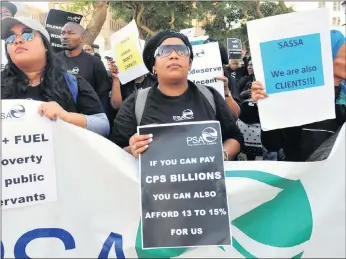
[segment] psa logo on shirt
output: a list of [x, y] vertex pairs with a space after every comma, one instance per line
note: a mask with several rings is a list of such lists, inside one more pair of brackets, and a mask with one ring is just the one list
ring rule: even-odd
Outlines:
[[175, 121], [179, 121], [188, 120], [194, 119], [194, 115], [192, 110], [188, 109], [187, 109], [183, 111], [181, 116], [173, 116], [173, 120]]
[[207, 127], [202, 131], [200, 136], [187, 137], [187, 145], [190, 146], [210, 145], [214, 145], [218, 143], [216, 141], [218, 137], [218, 133], [216, 129], [212, 127]]
[[71, 70], [67, 70], [68, 73], [74, 75], [78, 75], [79, 71], [79, 68], [77, 67], [75, 67]]
[[19, 119], [25, 116], [25, 107], [22, 105], [15, 105], [7, 112], [2, 112], [1, 115], [1, 119]]

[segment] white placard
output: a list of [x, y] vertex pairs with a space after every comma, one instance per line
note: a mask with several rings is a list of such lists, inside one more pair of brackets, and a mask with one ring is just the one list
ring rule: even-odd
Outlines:
[[218, 42], [209, 43], [200, 45], [194, 45], [193, 48], [194, 58], [191, 69], [189, 72], [188, 79], [192, 81], [196, 84], [201, 84], [215, 88], [224, 98], [224, 85], [223, 81], [217, 80], [215, 78], [224, 74], [222, 64], [220, 52]]
[[53, 138], [51, 126], [47, 119], [43, 120], [36, 110], [28, 109], [33, 101], [25, 100], [13, 100], [2, 102], [2, 111], [1, 115], [2, 129], [2, 156], [1, 161], [2, 177], [2, 193], [1, 202], [2, 210], [56, 201], [57, 197], [56, 177], [55, 173], [54, 150]]
[[263, 131], [302, 125], [335, 118], [333, 68], [331, 49], [329, 12], [325, 9], [317, 9], [313, 11], [292, 13], [265, 18], [248, 22], [247, 25], [254, 70], [257, 80], [263, 82], [269, 97], [258, 102], [259, 114]]
[[[189, 249], [142, 249], [141, 245], [140, 216], [140, 189], [138, 169], [138, 161], [129, 154], [103, 137], [92, 132], [61, 121], [50, 121], [40, 117], [26, 129], [45, 128], [45, 122], [51, 124], [54, 134], [54, 148], [58, 189], [58, 202], [47, 203], [14, 209], [2, 210], [2, 222], [1, 253], [4, 258], [202, 258], [345, 258], [345, 155], [345, 126], [341, 131], [329, 158], [325, 161], [301, 163], [262, 161], [225, 162], [226, 183], [234, 246], [193, 248]], [[26, 106], [28, 113], [37, 112], [37, 105], [33, 104]]]
[[143, 51], [140, 42], [138, 29], [134, 19], [129, 24], [111, 35], [111, 43], [113, 54], [113, 56], [119, 69], [119, 78], [121, 83], [124, 84], [139, 77], [148, 73], [149, 72], [144, 64], [142, 56]]

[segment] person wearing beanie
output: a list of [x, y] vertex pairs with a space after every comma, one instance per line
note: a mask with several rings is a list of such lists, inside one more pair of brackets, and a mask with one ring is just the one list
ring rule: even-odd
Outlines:
[[62, 68], [50, 45], [50, 36], [46, 29], [37, 21], [33, 19], [24, 17], [7, 17], [1, 20], [1, 39], [5, 40], [8, 63], [1, 73], [1, 99], [29, 99], [42, 102], [39, 107], [38, 113], [52, 120], [60, 119], [64, 121], [89, 130], [104, 136], [109, 135], [109, 123], [96, 93], [93, 89], [84, 79], [75, 77], [65, 72]]
[[[242, 136], [236, 124], [232, 113], [224, 99], [215, 89], [195, 84], [187, 79], [193, 60], [193, 52], [192, 47], [187, 37], [181, 33], [169, 30], [159, 32], [147, 41], [143, 51], [143, 57], [144, 63], [148, 70], [157, 76], [157, 81], [152, 87], [141, 90], [137, 94], [133, 94], [123, 102], [116, 117], [110, 139], [114, 143], [123, 148], [136, 157], [149, 148], [153, 138], [152, 134], [146, 135], [137, 135], [137, 126], [142, 125], [172, 123], [215, 120], [219, 121], [222, 131], [222, 137], [224, 145], [224, 154], [226, 160], [234, 158], [238, 153], [243, 142]], [[143, 112], [138, 113], [138, 104], [143, 108]]]
[[[309, 158], [322, 144], [339, 131], [342, 126], [346, 121], [346, 86], [345, 82], [346, 78], [346, 40], [344, 35], [339, 31], [335, 30], [331, 30], [330, 35], [331, 39], [334, 79], [334, 86], [329, 86], [335, 88], [335, 108], [336, 118], [301, 126], [262, 132], [262, 141], [263, 145], [268, 151], [273, 152], [283, 149], [285, 154], [285, 161], [307, 161]], [[254, 82], [252, 86], [252, 99], [256, 101], [267, 97], [263, 86], [258, 82]]]

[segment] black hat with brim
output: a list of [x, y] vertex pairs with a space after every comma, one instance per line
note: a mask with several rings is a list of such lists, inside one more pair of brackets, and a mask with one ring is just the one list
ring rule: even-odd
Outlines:
[[1, 7], [5, 7], [11, 12], [13, 16], [17, 13], [17, 9], [16, 5], [10, 2], [6, 1], [1, 1]]
[[177, 38], [181, 39], [184, 43], [190, 50], [190, 59], [193, 60], [193, 53], [191, 44], [188, 38], [183, 34], [179, 32], [171, 30], [164, 30], [166, 31], [161, 31], [157, 33], [157, 34], [153, 36], [146, 42], [143, 52], [143, 57], [144, 63], [148, 70], [151, 72], [153, 71], [153, 67], [155, 62], [155, 59], [154, 54], [156, 50], [162, 43], [164, 41], [169, 38]]

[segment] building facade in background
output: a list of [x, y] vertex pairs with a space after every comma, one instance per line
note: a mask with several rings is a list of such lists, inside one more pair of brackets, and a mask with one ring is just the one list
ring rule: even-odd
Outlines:
[[319, 1], [318, 4], [318, 8], [328, 8], [330, 13], [331, 25], [333, 29], [337, 29], [345, 33], [343, 25], [344, 24], [346, 23], [345, 18], [345, 13], [341, 5], [343, 1], [332, 1], [328, 2], [324, 1]]

